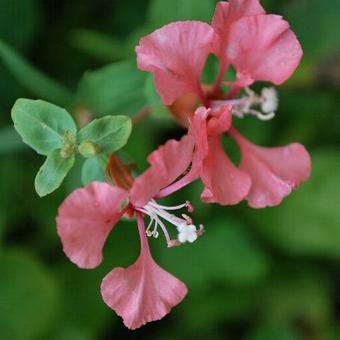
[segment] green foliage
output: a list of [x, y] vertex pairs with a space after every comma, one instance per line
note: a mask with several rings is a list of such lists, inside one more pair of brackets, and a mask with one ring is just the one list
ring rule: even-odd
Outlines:
[[10, 251], [2, 251], [0, 257], [1, 276], [0, 283], [0, 337], [4, 340], [35, 340], [44, 333], [51, 325], [55, 317], [58, 306], [59, 293], [53, 277], [50, 274], [33, 256], [26, 252], [12, 250]]
[[[340, 22], [340, 4], [338, 1], [328, 0], [321, 1], [315, 0], [293, 0], [295, 1], [286, 2], [283, 7], [283, 12], [285, 17], [291, 25], [298, 38], [302, 44], [304, 52], [302, 63], [299, 67], [290, 84], [300, 84], [308, 86], [320, 78], [320, 71], [329, 73], [328, 78], [334, 78], [338, 83], [339, 77], [338, 57], [340, 50], [340, 43], [338, 33]], [[325, 63], [322, 66], [321, 62]]]
[[42, 197], [52, 192], [58, 188], [61, 184], [67, 174], [74, 164], [75, 156], [71, 155], [67, 157], [62, 157], [62, 149], [56, 149], [47, 156], [46, 160], [39, 170], [36, 176], [35, 181], [35, 187], [36, 191], [40, 197]]
[[121, 116], [117, 115], [115, 116], [108, 116], [98, 119], [93, 120], [92, 122], [78, 132], [78, 141], [80, 144], [84, 142], [91, 142], [98, 148], [97, 153], [110, 153], [115, 151], [123, 147], [127, 142], [131, 132], [132, 126], [131, 119], [126, 116]]
[[203, 1], [198, 6], [196, 0], [175, 0], [171, 1], [157, 0], [152, 0], [149, 9], [149, 14], [148, 18], [153, 28], [157, 28], [164, 25], [174, 21], [181, 20], [201, 20], [205, 21], [210, 22], [212, 15], [214, 11], [214, 1], [210, 0]]
[[123, 61], [125, 62], [114, 63], [97, 70], [86, 72], [80, 82], [78, 91], [77, 100], [80, 105], [85, 107], [89, 110], [99, 115], [123, 113], [124, 114], [133, 114], [140, 110], [145, 104], [145, 99], [143, 90], [146, 74], [138, 70], [134, 63]]
[[[77, 128], [72, 118], [67, 111], [55, 105], [39, 100], [18, 99], [13, 107], [12, 112], [12, 117], [15, 128], [22, 138], [24, 142], [34, 149], [37, 153], [48, 156], [46, 160], [38, 172], [35, 181], [35, 188], [39, 196], [44, 196], [54, 191], [60, 186], [68, 172], [73, 167], [77, 150], [85, 157], [93, 157], [97, 155], [106, 155], [121, 148], [126, 144], [131, 132], [132, 125], [130, 118], [123, 116], [107, 116], [93, 121], [77, 133]], [[83, 171], [83, 178], [86, 183], [88, 178], [96, 178], [98, 173], [91, 175], [87, 173], [90, 168], [86, 167]]]
[[17, 80], [21, 85], [36, 95], [46, 100], [49, 100], [64, 106], [68, 105], [72, 100], [72, 94], [63, 86], [59, 84], [36, 69], [28, 63], [18, 54], [5, 43], [4, 41], [0, 40], [0, 60], [3, 64]]
[[279, 340], [302, 340], [303, 338], [299, 336], [293, 326], [294, 325], [284, 323], [276, 322], [270, 322], [262, 324], [255, 330], [253, 334], [246, 339], [249, 340], [274, 340], [272, 339]]
[[[27, 45], [31, 41], [35, 34], [39, 25], [38, 22], [41, 15], [37, 0], [0, 0], [0, 38], [17, 47], [21, 47]], [[12, 28], [13, 22], [19, 22], [20, 24], [14, 29]]]
[[89, 184], [90, 182], [95, 181], [105, 181], [105, 175], [103, 170], [103, 166], [101, 164], [100, 160], [97, 159], [99, 158], [88, 158], [90, 159], [86, 159], [82, 167], [81, 177], [82, 181], [82, 184], [85, 186]]
[[75, 47], [94, 57], [99, 60], [109, 62], [113, 60], [122, 58], [122, 50], [119, 41], [111, 36], [105, 34], [101, 32], [90, 30], [80, 29], [76, 30], [72, 33], [71, 40]]
[[315, 330], [319, 330], [326, 326], [330, 320], [331, 309], [330, 286], [327, 278], [319, 271], [306, 265], [301, 269], [297, 264], [281, 264], [282, 271], [275, 270], [271, 280], [264, 288], [261, 304], [261, 314], [266, 320], [286, 322], [293, 322], [297, 320], [302, 320], [313, 327]]
[[38, 153], [43, 155], [47, 155], [54, 150], [59, 148], [63, 148], [65, 140], [65, 136], [67, 133], [74, 134], [76, 133], [76, 127], [73, 120], [67, 111], [57, 106], [41, 100], [18, 99], [12, 109], [12, 117], [15, 128], [22, 138], [24, 142], [32, 148]]
[[340, 23], [340, 5], [339, 1], [327, 0], [320, 1], [316, 0], [296, 0], [288, 3], [284, 8], [287, 20], [289, 21], [294, 31], [303, 43], [305, 57], [310, 60], [315, 60], [315, 58], [320, 58], [329, 56], [340, 51], [340, 44], [338, 32]]

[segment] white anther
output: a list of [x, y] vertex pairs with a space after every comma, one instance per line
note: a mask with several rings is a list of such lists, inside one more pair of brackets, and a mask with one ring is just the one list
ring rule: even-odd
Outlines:
[[158, 238], [159, 234], [160, 233], [156, 230], [155, 229], [152, 233], [152, 234], [154, 238]]
[[146, 234], [149, 238], [150, 237], [153, 235], [153, 232], [149, 230], [146, 230]]

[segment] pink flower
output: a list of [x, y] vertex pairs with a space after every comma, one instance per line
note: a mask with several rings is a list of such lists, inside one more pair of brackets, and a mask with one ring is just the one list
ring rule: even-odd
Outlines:
[[136, 48], [138, 68], [154, 73], [156, 87], [164, 103], [169, 106], [178, 98], [187, 93], [196, 93], [206, 105], [211, 96], [206, 96], [200, 85], [201, 74], [208, 56], [211, 52], [216, 55], [220, 62], [220, 70], [212, 96], [216, 95], [228, 67], [233, 66], [237, 72], [237, 79], [232, 85], [242, 87], [251, 85], [255, 80], [269, 81], [277, 85], [286, 81], [292, 74], [298, 65], [302, 55], [301, 47], [295, 35], [290, 29], [288, 23], [279, 16], [275, 15], [266, 15], [258, 0], [231, 0], [230, 2], [222, 1], [217, 4], [213, 20], [211, 25], [197, 21], [174, 22], [167, 25], [142, 38]]
[[[131, 329], [138, 328], [148, 322], [161, 319], [186, 296], [187, 290], [185, 284], [158, 266], [152, 258], [148, 244], [147, 236], [159, 237], [159, 230], [163, 232], [168, 246], [178, 245], [185, 242], [194, 242], [203, 231], [203, 226], [197, 229], [190, 218], [184, 214], [180, 217], [173, 215], [172, 211], [185, 208], [190, 212], [193, 208], [189, 202], [173, 207], [169, 207], [158, 204], [154, 199], [162, 188], [164, 190], [170, 185], [187, 169], [191, 160], [189, 156], [178, 158], [177, 153], [179, 149], [186, 150], [186, 155], [192, 153], [194, 142], [190, 136], [185, 136], [179, 141], [169, 141], [149, 156], [150, 168], [134, 181], [131, 177], [114, 158], [110, 164], [110, 171], [114, 178], [117, 174], [112, 171], [121, 171], [120, 178], [117, 182], [121, 183], [121, 187], [113, 186], [107, 183], [93, 182], [86, 187], [78, 189], [71, 193], [60, 206], [57, 218], [57, 229], [63, 245], [63, 249], [67, 257], [74, 263], [82, 268], [94, 268], [102, 262], [102, 250], [108, 235], [119, 220], [124, 214], [130, 216], [136, 215], [141, 247], [140, 256], [134, 264], [127, 268], [115, 268], [104, 278], [101, 287], [102, 297], [106, 304], [122, 317], [125, 325]], [[164, 220], [175, 227], [178, 235], [176, 239], [171, 239]], [[149, 216], [150, 222], [146, 229], [144, 225], [144, 216]]]
[[[190, 152], [191, 158], [191, 167], [187, 174], [175, 183], [160, 191], [159, 196], [168, 195], [199, 177], [205, 186], [201, 196], [202, 201], [209, 203], [218, 203], [222, 205], [234, 205], [245, 199], [251, 208], [262, 208], [280, 204], [283, 198], [291, 193], [292, 189], [296, 188], [302, 181], [306, 181], [310, 175], [310, 156], [303, 146], [297, 143], [282, 147], [269, 148], [259, 147], [246, 140], [236, 129], [231, 127], [231, 109], [225, 106], [219, 112], [217, 119], [214, 112], [201, 106], [189, 120], [188, 136], [192, 137], [195, 142], [195, 148]], [[241, 161], [240, 166], [236, 167], [224, 152], [221, 139], [223, 132], [227, 132], [239, 145], [241, 152]], [[178, 152], [182, 155], [189, 151], [183, 149]]]
[[[193, 138], [195, 145], [193, 153], [189, 149], [191, 160], [191, 170], [181, 180], [161, 191], [158, 196], [168, 194], [200, 176], [205, 187], [201, 197], [203, 201], [225, 205], [232, 205], [246, 199], [251, 207], [258, 208], [277, 205], [301, 182], [309, 179], [310, 169], [310, 157], [304, 147], [298, 144], [294, 144], [278, 148], [261, 148], [251, 144], [232, 127], [232, 116], [242, 118], [247, 113], [264, 121], [273, 118], [278, 106], [277, 94], [274, 88], [264, 88], [259, 96], [248, 87], [256, 81], [268, 81], [278, 85], [286, 81], [292, 74], [298, 65], [302, 55], [301, 46], [285, 20], [276, 15], [267, 15], [258, 0], [230, 0], [229, 2], [221, 1], [217, 4], [211, 26], [197, 21], [176, 22], [169, 24], [142, 38], [136, 49], [138, 65], [140, 69], [153, 73], [157, 90], [165, 105], [169, 105], [177, 119], [188, 126], [188, 135]], [[201, 74], [209, 54], [215, 54], [221, 64], [214, 86], [200, 85]], [[221, 139], [223, 134], [228, 134], [238, 142], [242, 153], [240, 167], [235, 166], [224, 152]], [[236, 79], [232, 81], [223, 81], [227, 70], [231, 65], [236, 71]], [[222, 84], [227, 85], [231, 90], [227, 93], [223, 93]], [[246, 94], [241, 97], [236, 98], [243, 88]], [[179, 154], [188, 156], [188, 151], [182, 150]]]

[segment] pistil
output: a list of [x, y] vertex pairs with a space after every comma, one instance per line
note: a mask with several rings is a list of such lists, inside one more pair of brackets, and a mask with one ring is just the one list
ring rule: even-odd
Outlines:
[[[256, 117], [261, 120], [266, 121], [271, 119], [275, 117], [275, 112], [278, 107], [278, 99], [276, 90], [273, 87], [269, 88], [263, 88], [260, 96], [250, 89], [251, 88], [245, 87], [246, 96], [236, 99], [216, 100], [211, 103], [213, 109], [217, 109], [221, 107], [221, 106], [230, 105], [232, 106], [232, 114], [242, 119], [246, 115], [252, 115]], [[253, 106], [260, 106], [261, 111], [253, 108]]]
[[[137, 208], [137, 210], [150, 217], [150, 221], [146, 229], [146, 234], [149, 238], [152, 236], [156, 238], [159, 236], [158, 227], [160, 227], [165, 237], [168, 247], [171, 247], [186, 242], [193, 242], [203, 233], [204, 229], [201, 224], [198, 230], [192, 222], [192, 220], [187, 214], [181, 214], [182, 218], [168, 212], [186, 208], [188, 212], [193, 212], [193, 207], [189, 201], [179, 205], [173, 206], [167, 206], [158, 204], [155, 200], [152, 200], [142, 208]], [[171, 239], [170, 235], [162, 219], [168, 222], [175, 227], [179, 237], [175, 240]]]

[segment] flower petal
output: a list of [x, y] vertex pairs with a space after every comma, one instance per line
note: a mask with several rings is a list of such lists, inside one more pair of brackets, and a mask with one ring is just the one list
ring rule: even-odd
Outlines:
[[[122, 317], [125, 325], [132, 330], [140, 327], [148, 322], [159, 320], [165, 316], [176, 305], [181, 302], [187, 293], [187, 289], [185, 284], [157, 265], [152, 258], [147, 243], [144, 226], [142, 230], [144, 235], [140, 234], [142, 243], [141, 254], [135, 263], [127, 268], [116, 268], [106, 275], [101, 284], [101, 291], [104, 302], [120, 316]], [[137, 219], [141, 219], [140, 215], [138, 215]]]
[[209, 152], [203, 163], [203, 170], [201, 176], [203, 182], [205, 186], [205, 188], [201, 196], [201, 198], [204, 202], [217, 203], [224, 205], [233, 205], [238, 203], [248, 195], [251, 183], [249, 176], [245, 173], [239, 170], [230, 160], [225, 153], [223, 149], [220, 136], [213, 136], [209, 138]]
[[197, 167], [201, 168], [202, 162], [206, 156], [208, 152], [208, 139], [207, 120], [210, 110], [204, 107], [200, 107], [195, 111], [194, 115], [190, 118], [189, 123], [188, 135], [192, 136], [195, 141], [195, 163], [193, 167]]
[[99, 265], [102, 259], [102, 249], [105, 241], [108, 235], [121, 216], [121, 207], [124, 200], [127, 196], [127, 192], [119, 188], [103, 183], [97, 182], [93, 182], [86, 187], [73, 191], [64, 201], [59, 208], [57, 219], [57, 230], [62, 242], [64, 251], [67, 257], [74, 263], [82, 268], [93, 268]]
[[283, 198], [291, 193], [292, 190], [299, 185], [301, 181], [307, 181], [310, 175], [311, 163], [309, 154], [302, 145], [295, 143], [282, 147], [267, 148], [254, 145], [249, 142], [237, 132], [233, 130], [232, 135], [240, 146], [242, 153], [240, 168], [250, 176], [252, 181], [252, 185], [247, 198], [249, 206], [256, 208], [263, 208], [269, 206], [274, 206], [280, 204]]
[[208, 24], [197, 21], [186, 21], [184, 22], [177, 22], [166, 25], [141, 39], [139, 44], [136, 48], [138, 67], [143, 70], [153, 72], [155, 79], [156, 87], [164, 104], [170, 105], [179, 97], [187, 93], [193, 92], [200, 93], [200, 79], [203, 68], [208, 55], [211, 51], [214, 31]]
[[220, 107], [216, 110], [212, 111], [212, 116], [209, 121], [208, 124], [208, 134], [211, 135], [216, 135], [221, 134], [229, 130], [231, 126], [232, 122], [232, 113], [231, 106], [225, 105]]
[[228, 61], [236, 68], [240, 86], [246, 86], [251, 84], [254, 80], [269, 81], [277, 85], [286, 81], [292, 75], [299, 63], [302, 56], [302, 49], [295, 35], [290, 29], [288, 23], [279, 16], [275, 15], [258, 15], [256, 16], [244, 17], [234, 23], [230, 28], [230, 37], [227, 52]]
[[222, 63], [226, 63], [226, 49], [228, 42], [230, 26], [236, 21], [245, 16], [249, 16], [253, 15], [264, 14], [265, 12], [258, 0], [230, 0], [229, 2], [223, 1], [218, 2], [216, 6], [214, 15], [212, 21], [212, 26], [214, 29], [216, 34], [216, 38], [214, 44], [214, 52], [219, 58]]
[[185, 135], [180, 141], [170, 140], [149, 155], [148, 160], [151, 166], [135, 180], [130, 192], [130, 196], [132, 204], [138, 207], [142, 207], [158, 194], [159, 191], [172, 183], [187, 170], [192, 160], [194, 145], [194, 141], [191, 136]]

